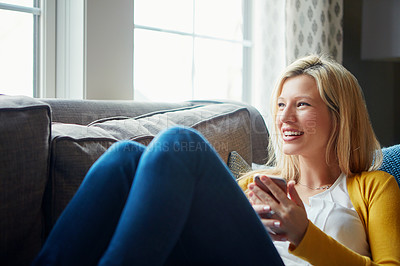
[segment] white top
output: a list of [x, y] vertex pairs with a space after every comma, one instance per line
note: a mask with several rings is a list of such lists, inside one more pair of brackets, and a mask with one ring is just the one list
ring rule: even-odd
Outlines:
[[[366, 233], [363, 225], [351, 201], [347, 189], [346, 176], [342, 173], [333, 185], [329, 189], [322, 192], [309, 198], [309, 205], [305, 205], [306, 212], [309, 220], [320, 229], [339, 242], [361, 255], [370, 256], [370, 252]], [[310, 265], [309, 263], [293, 255], [288, 253], [289, 242], [283, 242], [275, 241], [274, 243], [286, 266], [287, 265]]]

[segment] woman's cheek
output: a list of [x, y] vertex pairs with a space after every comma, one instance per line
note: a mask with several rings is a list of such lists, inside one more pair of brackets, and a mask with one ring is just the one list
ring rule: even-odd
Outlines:
[[305, 129], [306, 127], [305, 133], [309, 135], [313, 135], [316, 134], [317, 123], [316, 120], [307, 120], [306, 122]]
[[312, 135], [317, 133], [317, 125], [318, 117], [316, 113], [314, 112], [307, 112], [307, 113], [303, 115], [304, 123], [303, 127], [306, 134]]

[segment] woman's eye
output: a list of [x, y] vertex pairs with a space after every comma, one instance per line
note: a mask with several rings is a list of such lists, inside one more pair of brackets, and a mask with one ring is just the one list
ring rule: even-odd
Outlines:
[[278, 108], [282, 109], [283, 108], [285, 107], [285, 104], [283, 103], [278, 103]]
[[299, 104], [298, 102], [298, 107], [306, 106], [310, 106], [311, 105], [305, 102], [300, 102]]

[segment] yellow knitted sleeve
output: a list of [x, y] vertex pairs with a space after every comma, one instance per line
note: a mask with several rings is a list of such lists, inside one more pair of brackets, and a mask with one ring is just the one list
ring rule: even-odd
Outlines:
[[248, 176], [248, 177], [237, 180], [239, 181], [237, 182], [241, 189], [245, 192], [247, 191], [247, 188], [249, 184], [253, 182], [253, 178], [252, 176]]
[[386, 173], [378, 171], [361, 174], [352, 178], [349, 178], [348, 185], [349, 194], [352, 202], [365, 226], [371, 250], [372, 258], [359, 255], [338, 242], [323, 232], [310, 222], [307, 231], [300, 244], [296, 247], [290, 246], [289, 252], [309, 262], [314, 265], [400, 265], [400, 190], [397, 183], [394, 178]]
[[376, 263], [382, 265], [400, 265], [400, 189], [394, 177], [385, 172], [378, 171], [372, 172], [365, 172], [349, 180], [348, 187], [350, 197], [353, 204], [364, 223], [367, 233], [371, 250], [372, 260]]
[[300, 258], [309, 262], [313, 265], [350, 265], [355, 266], [360, 265], [371, 265], [371, 261], [369, 257], [362, 256], [354, 252], [323, 232], [310, 221], [305, 235], [299, 245], [295, 247], [291, 245], [289, 248], [290, 253]]

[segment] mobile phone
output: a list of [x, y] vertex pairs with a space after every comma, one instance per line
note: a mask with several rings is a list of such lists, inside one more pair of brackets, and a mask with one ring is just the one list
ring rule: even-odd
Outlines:
[[[285, 179], [279, 177], [271, 176], [267, 176], [276, 184], [286, 193], [287, 191], [287, 183]], [[267, 186], [265, 186], [263, 182], [261, 180], [259, 175], [257, 175], [254, 177], [254, 181], [256, 185], [264, 191], [272, 195], [272, 193]]]
[[[273, 176], [268, 176], [271, 180], [281, 188], [285, 193], [286, 195], [287, 191], [287, 183], [285, 179], [279, 177]], [[274, 200], [278, 201], [266, 185], [261, 181], [260, 176], [259, 177], [258, 175], [254, 177], [254, 181], [259, 188], [260, 188], [271, 196]], [[264, 219], [273, 219], [276, 214], [270, 213], [264, 213], [266, 214], [261, 214], [260, 217]], [[270, 229], [272, 233], [278, 234], [281, 232], [280, 229], [274, 228], [275, 229]]]

